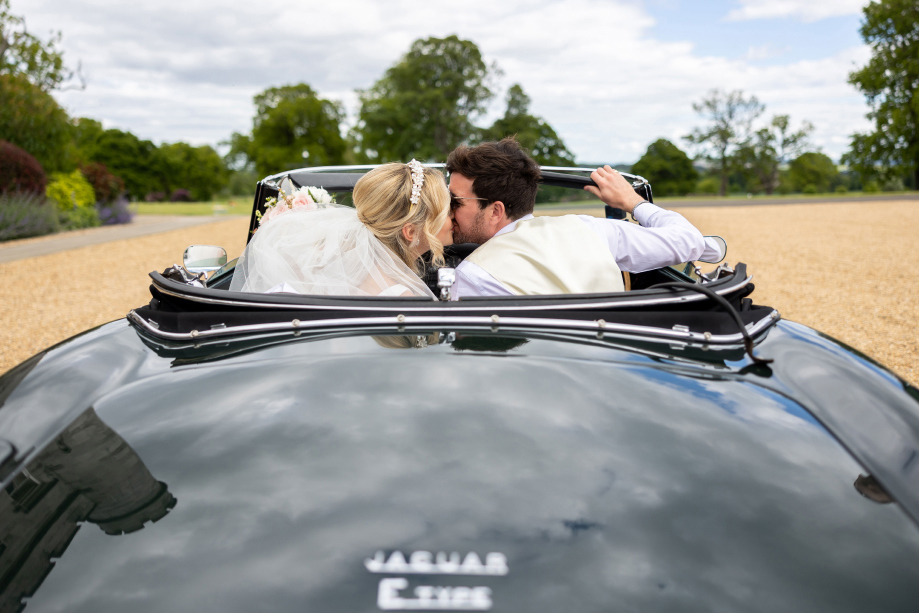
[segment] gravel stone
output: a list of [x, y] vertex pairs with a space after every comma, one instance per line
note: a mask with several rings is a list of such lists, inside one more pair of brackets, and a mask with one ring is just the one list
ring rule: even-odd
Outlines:
[[184, 250], [189, 244], [214, 244], [226, 247], [230, 260], [243, 251], [249, 220], [237, 218], [164, 233], [88, 246], [67, 251], [0, 264], [0, 372], [4, 372], [35, 353], [85, 330], [123, 317], [132, 309], [150, 302], [148, 272], [162, 270], [175, 263], [181, 263]]

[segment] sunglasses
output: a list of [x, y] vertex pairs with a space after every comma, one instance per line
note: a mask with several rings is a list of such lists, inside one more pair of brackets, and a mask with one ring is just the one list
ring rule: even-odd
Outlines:
[[451, 210], [455, 211], [463, 205], [463, 203], [459, 201], [470, 199], [471, 200], [485, 201], [488, 202], [488, 199], [475, 197], [457, 197], [450, 192], [450, 204]]

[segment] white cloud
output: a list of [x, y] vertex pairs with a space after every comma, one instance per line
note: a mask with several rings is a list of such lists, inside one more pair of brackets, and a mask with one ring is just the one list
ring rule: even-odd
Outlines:
[[864, 6], [868, 4], [869, 0], [740, 0], [740, 7], [730, 11], [726, 17], [726, 21], [739, 21], [770, 18], [797, 18], [805, 22], [811, 22], [830, 17], [859, 14]]
[[779, 57], [788, 51], [789, 47], [781, 48], [777, 48], [770, 44], [766, 44], [766, 45], [754, 46], [749, 47], [747, 53], [743, 55], [743, 59], [747, 61], [760, 61]]
[[794, 120], [809, 119], [818, 127], [814, 138], [835, 158], [846, 148], [847, 135], [864, 125], [864, 99], [845, 83], [848, 71], [868, 58], [863, 46], [825, 58], [764, 66], [750, 63], [753, 58], [728, 58], [698, 54], [691, 42], [653, 40], [654, 21], [638, 3], [621, 0], [509, 0], [503, 3], [475, 0], [429, 3], [395, 0], [383, 4], [369, 0], [345, 2], [270, 0], [232, 5], [225, 1], [135, 3], [53, 0], [13, 0], [13, 13], [25, 14], [34, 30], [63, 29], [67, 60], [82, 60], [89, 83], [85, 92], [63, 92], [57, 96], [73, 115], [100, 118], [106, 126], [119, 127], [157, 141], [217, 142], [251, 127], [252, 96], [269, 86], [306, 81], [325, 96], [343, 101], [353, 116], [357, 101], [354, 89], [368, 87], [420, 37], [454, 34], [477, 42], [487, 61], [497, 61], [505, 73], [489, 116], [503, 112], [503, 92], [511, 83], [521, 83], [533, 101], [533, 112], [550, 121], [581, 161], [634, 161], [652, 140], [664, 136], [676, 140], [699, 122], [690, 105], [712, 88], [739, 89], [755, 94], [768, 105], [768, 113], [790, 113]]

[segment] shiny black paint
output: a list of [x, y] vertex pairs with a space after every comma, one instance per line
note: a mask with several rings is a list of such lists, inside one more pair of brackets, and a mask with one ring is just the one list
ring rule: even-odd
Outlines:
[[[510, 334], [506, 352], [470, 342], [469, 336], [496, 336], [488, 329], [468, 332], [453, 344], [436, 341], [421, 349], [390, 349], [362, 330], [299, 337], [281, 336], [185, 347], [144, 339], [122, 320], [48, 351], [10, 391], [0, 411], [0, 432], [38, 472], [59, 474], [59, 487], [91, 475], [104, 482], [128, 458], [137, 458], [139, 509], [116, 499], [138, 521], [159, 519], [136, 532], [113, 537], [90, 523], [80, 527], [26, 607], [26, 611], [375, 610], [379, 576], [368, 573], [362, 561], [380, 550], [505, 552], [511, 572], [503, 578], [413, 577], [412, 585], [487, 585], [493, 589], [494, 610], [641, 611], [913, 611], [919, 596], [919, 532], [898, 504], [879, 505], [860, 496], [851, 484], [865, 471], [827, 430], [861, 428], [865, 434], [848, 445], [855, 455], [870, 455], [879, 478], [887, 461], [888, 482], [909, 483], [911, 469], [900, 456], [908, 450], [919, 406], [900, 380], [839, 344], [799, 325], [781, 321], [758, 346], [757, 353], [776, 359], [768, 371], [755, 371], [740, 350], [681, 350], [623, 339], [531, 332]], [[113, 451], [100, 457], [60, 453], [88, 419]], [[145, 507], [160, 481], [176, 505], [164, 516], [169, 498]], [[878, 457], [877, 438], [889, 442], [889, 456]], [[125, 497], [121, 486], [107, 497]]]

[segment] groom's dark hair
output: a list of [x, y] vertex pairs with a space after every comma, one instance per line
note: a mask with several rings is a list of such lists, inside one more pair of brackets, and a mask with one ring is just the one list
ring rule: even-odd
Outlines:
[[492, 202], [502, 201], [509, 219], [518, 219], [533, 212], [540, 179], [540, 168], [513, 137], [508, 137], [498, 142], [486, 142], [474, 147], [460, 146], [450, 153], [446, 166], [447, 173], [455, 172], [473, 180], [473, 190], [477, 197], [487, 200], [478, 202], [482, 209]]

